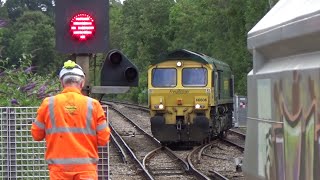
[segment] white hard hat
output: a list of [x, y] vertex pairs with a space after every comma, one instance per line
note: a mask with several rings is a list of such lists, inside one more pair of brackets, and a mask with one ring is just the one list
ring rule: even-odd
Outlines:
[[85, 77], [85, 75], [81, 67], [73, 61], [69, 60], [65, 62], [64, 65], [59, 74], [59, 79], [62, 79], [63, 76], [68, 75], [75, 75], [83, 77]]

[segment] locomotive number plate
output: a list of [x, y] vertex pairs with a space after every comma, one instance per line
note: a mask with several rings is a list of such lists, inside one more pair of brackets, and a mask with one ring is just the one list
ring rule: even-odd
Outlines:
[[199, 97], [200, 96], [196, 97], [195, 98], [195, 102], [197, 103], [201, 103], [208, 102], [208, 97], [203, 96]]

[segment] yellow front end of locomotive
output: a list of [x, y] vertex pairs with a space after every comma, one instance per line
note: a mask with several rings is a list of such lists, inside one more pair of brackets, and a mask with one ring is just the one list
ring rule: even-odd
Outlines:
[[[189, 130], [196, 121], [203, 121], [204, 126], [209, 127], [210, 113], [211, 107], [214, 102], [213, 99], [214, 95], [211, 84], [212, 80], [210, 74], [212, 74], [212, 67], [209, 65], [205, 65], [191, 61], [168, 61], [149, 68], [148, 75], [148, 90], [149, 104], [153, 134], [160, 140], [169, 138], [170, 135], [173, 140], [177, 137], [176, 141], [183, 140], [183, 137], [189, 137], [187, 136], [179, 136], [179, 132], [189, 134]], [[196, 141], [203, 136], [195, 137], [195, 141]]]

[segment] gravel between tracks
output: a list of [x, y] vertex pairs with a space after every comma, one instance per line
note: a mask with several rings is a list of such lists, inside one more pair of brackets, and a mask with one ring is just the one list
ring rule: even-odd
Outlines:
[[151, 135], [152, 133], [151, 134], [150, 114], [147, 112], [146, 112], [139, 110], [128, 107], [121, 105], [117, 105], [118, 110], [120, 111], [127, 116], [131, 118], [132, 118], [132, 120], [149, 134]]
[[243, 154], [237, 147], [229, 145], [225, 143], [220, 140], [215, 140], [216, 143], [209, 148], [205, 149], [203, 153], [208, 155], [210, 156], [202, 155], [200, 162], [201, 163], [197, 165], [197, 168], [206, 174], [211, 174], [207, 171], [211, 170], [214, 170], [225, 176], [230, 179], [244, 179], [243, 174], [242, 172], [236, 172], [235, 159], [236, 158], [242, 158]]

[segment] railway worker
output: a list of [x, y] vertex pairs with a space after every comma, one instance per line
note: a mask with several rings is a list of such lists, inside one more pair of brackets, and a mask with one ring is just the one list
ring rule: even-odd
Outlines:
[[70, 60], [65, 62], [59, 76], [63, 90], [61, 93], [44, 99], [37, 112], [37, 116], [35, 121], [32, 125], [31, 132], [35, 141], [42, 141], [45, 137], [46, 143], [46, 151], [45, 158], [48, 164], [50, 180], [97, 180], [98, 178], [97, 172], [98, 152], [98, 145], [103, 146], [108, 143], [110, 135], [110, 130], [106, 122], [106, 117], [102, 107], [98, 101], [89, 97], [82, 95], [81, 91], [84, 85], [85, 79], [85, 75], [81, 67], [74, 62]]

